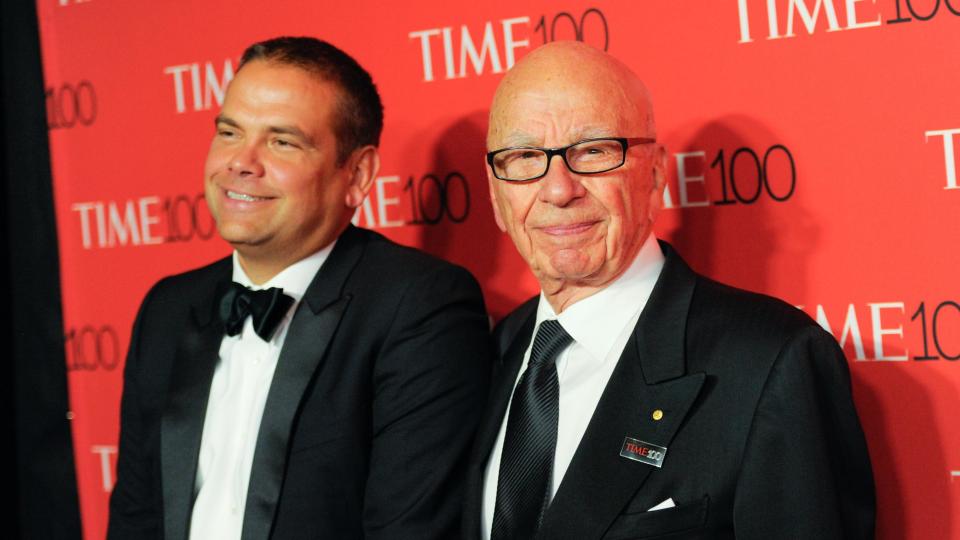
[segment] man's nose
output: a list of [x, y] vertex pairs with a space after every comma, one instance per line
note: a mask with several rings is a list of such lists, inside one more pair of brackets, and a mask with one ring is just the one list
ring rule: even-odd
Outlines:
[[228, 168], [231, 174], [242, 177], [261, 177], [264, 173], [263, 165], [261, 161], [259, 145], [253, 142], [247, 144], [243, 144], [236, 148], [228, 162]]
[[575, 200], [585, 195], [586, 191], [578, 175], [570, 171], [561, 155], [556, 155], [551, 157], [547, 174], [539, 180], [539, 196], [540, 200], [556, 206], [563, 207]]

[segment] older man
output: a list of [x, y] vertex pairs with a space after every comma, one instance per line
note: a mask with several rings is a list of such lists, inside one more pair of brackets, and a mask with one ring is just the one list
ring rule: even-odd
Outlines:
[[458, 532], [464, 463], [486, 391], [490, 357], [488, 327], [479, 287], [467, 271], [391, 242], [377, 233], [352, 227], [349, 222], [376, 176], [383, 107], [369, 74], [342, 50], [314, 38], [275, 38], [247, 48], [218, 115], [205, 169], [205, 195], [221, 236], [235, 248], [232, 255], [205, 267], [163, 279], [146, 295], [135, 324], [125, 368], [117, 481], [110, 503], [109, 539], [202, 540], [312, 538], [448, 539]]
[[464, 534], [467, 538], [518, 539], [736, 538], [763, 539], [871, 538], [875, 513], [872, 475], [866, 446], [851, 396], [848, 368], [835, 340], [801, 312], [778, 300], [724, 286], [694, 273], [668, 244], [657, 242], [651, 230], [661, 205], [665, 179], [665, 149], [657, 143], [651, 103], [646, 88], [628, 68], [604, 53], [576, 42], [557, 42], [530, 53], [505, 76], [496, 93], [490, 114], [488, 176], [497, 225], [509, 234], [541, 285], [541, 294], [518, 308], [499, 325], [495, 334], [502, 358], [470, 468]]

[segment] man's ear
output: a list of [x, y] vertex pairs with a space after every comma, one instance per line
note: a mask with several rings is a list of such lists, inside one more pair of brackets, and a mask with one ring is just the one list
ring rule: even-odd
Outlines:
[[345, 199], [346, 206], [350, 208], [359, 208], [372, 186], [380, 167], [380, 159], [378, 150], [375, 146], [369, 145], [354, 151], [348, 160], [347, 166], [350, 173]]
[[654, 150], [654, 154], [651, 161], [652, 170], [651, 174], [652, 182], [650, 196], [648, 203], [648, 218], [651, 224], [654, 223], [663, 205], [663, 194], [666, 184], [667, 161], [668, 157], [665, 147], [661, 144], [657, 144]]
[[496, 223], [499, 228], [502, 232], [506, 232], [505, 224], [500, 212], [499, 206], [497, 202], [497, 197], [495, 191], [498, 182], [503, 182], [494, 176], [489, 165], [487, 163], [486, 169], [490, 199]]

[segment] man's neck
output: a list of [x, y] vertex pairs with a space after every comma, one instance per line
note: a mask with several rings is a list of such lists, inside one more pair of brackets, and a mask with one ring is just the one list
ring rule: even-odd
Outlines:
[[[646, 267], [656, 264], [658, 269], [663, 259], [663, 255], [654, 235], [650, 234], [644, 241], [630, 259], [630, 263], [626, 265], [615, 274], [601, 282], [591, 277], [571, 280], [557, 279], [538, 276], [542, 294], [557, 315], [576, 303], [585, 299], [605, 289], [622, 277], [628, 271], [635, 266]], [[639, 267], [631, 271], [635, 274]]]
[[257, 285], [261, 285], [267, 282], [292, 263], [272, 263], [269, 261], [260, 261], [254, 258], [246, 257], [238, 251], [238, 261], [244, 272], [253, 284]]
[[258, 286], [268, 282], [287, 268], [321, 250], [331, 244], [338, 237], [335, 237], [323, 245], [312, 249], [298, 251], [281, 255], [276, 253], [264, 254], [250, 253], [250, 251], [237, 248], [238, 262], [251, 283]]
[[541, 288], [546, 299], [557, 315], [561, 313], [570, 306], [602, 290], [607, 284], [592, 286], [594, 285], [582, 285], [559, 281], [545, 282], [541, 281]]
[[324, 240], [305, 241], [298, 249], [287, 251], [267, 251], [261, 250], [265, 246], [234, 245], [241, 268], [253, 284], [262, 285], [290, 266], [329, 246], [337, 240], [350, 225], [347, 221], [336, 233]]

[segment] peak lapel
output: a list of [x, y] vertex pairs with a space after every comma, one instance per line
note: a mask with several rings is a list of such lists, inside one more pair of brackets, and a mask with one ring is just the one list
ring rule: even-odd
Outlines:
[[225, 271], [211, 291], [191, 307], [191, 319], [177, 349], [172, 368], [168, 398], [161, 420], [161, 477], [165, 539], [182, 540], [187, 538], [192, 507], [196, 472], [209, 391], [223, 334], [223, 326], [214, 315], [216, 300], [229, 282], [229, 265], [224, 264]]
[[351, 297], [344, 289], [347, 280], [360, 259], [366, 242], [362, 232], [350, 226], [340, 237], [333, 251], [308, 288], [291, 322], [277, 365], [265, 405], [251, 470], [242, 534], [242, 540], [260, 540], [269, 538], [284, 478], [289, 444], [295, 417], [306, 390], [325, 355]]
[[476, 444], [478, 451], [476, 455], [482, 463], [486, 462], [502, 423], [515, 381], [523, 360], [524, 354], [531, 340], [536, 318], [536, 303], [534, 302], [528, 314], [522, 314], [523, 322], [508, 346], [502, 355], [500, 365], [495, 376], [495, 382], [488, 401], [487, 410], [477, 435]]
[[465, 538], [470, 539], [480, 538], [481, 516], [483, 505], [484, 472], [503, 420], [526, 349], [530, 342], [536, 317], [536, 301], [531, 309], [526, 305], [520, 308], [528, 313], [521, 312], [517, 314], [524, 321], [501, 357], [483, 418], [477, 432], [468, 472], [463, 529]]
[[[541, 527], [538, 538], [600, 538], [654, 470], [654, 466], [620, 456], [626, 437], [668, 448], [663, 462], [670, 460], [669, 445], [706, 380], [703, 373], [685, 374], [684, 345], [687, 313], [695, 284], [695, 276], [666, 244], [667, 260], [652, 294], [601, 398]], [[659, 421], [653, 420], [652, 413], [659, 408], [663, 414]]]

